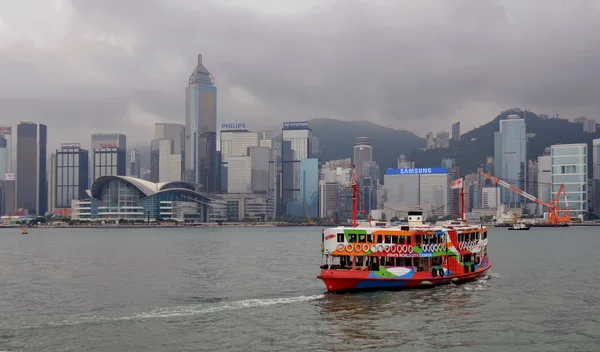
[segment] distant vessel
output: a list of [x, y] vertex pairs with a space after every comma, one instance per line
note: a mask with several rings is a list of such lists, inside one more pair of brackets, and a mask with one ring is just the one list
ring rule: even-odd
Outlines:
[[524, 223], [520, 222], [518, 223], [516, 223], [509, 227], [508, 226], [508, 230], [529, 230], [530, 228], [530, 226]]
[[[357, 209], [358, 187], [353, 176], [350, 187], [353, 188], [353, 227], [343, 227], [327, 228], [322, 231], [322, 252], [324, 263], [318, 276], [324, 283], [328, 292], [336, 293], [369, 290], [426, 287], [464, 282], [477, 278], [492, 267], [488, 257], [488, 229], [482, 225], [466, 225], [463, 202], [461, 220], [448, 222], [443, 225], [427, 225], [423, 223], [423, 213], [419, 211], [408, 212], [408, 224], [393, 226], [387, 222], [376, 222], [368, 221], [357, 226], [356, 221]], [[464, 203], [464, 190], [460, 195]]]
[[22, 229], [21, 233], [24, 234], [28, 234], [28, 229], [26, 227], [22, 227]]

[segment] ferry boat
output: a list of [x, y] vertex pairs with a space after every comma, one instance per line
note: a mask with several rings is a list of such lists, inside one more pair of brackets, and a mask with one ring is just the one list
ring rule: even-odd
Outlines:
[[323, 281], [328, 292], [335, 293], [388, 289], [422, 288], [470, 281], [480, 276], [492, 267], [488, 255], [488, 232], [486, 227], [481, 225], [470, 225], [466, 223], [464, 209], [464, 191], [461, 192], [462, 202], [462, 220], [450, 221], [442, 225], [428, 225], [423, 223], [423, 214], [420, 210], [408, 212], [408, 223], [393, 226], [388, 222], [375, 222], [368, 219], [366, 223], [356, 224], [358, 188], [353, 176], [352, 186], [353, 190], [353, 223], [351, 227], [337, 227], [322, 229], [322, 247], [323, 263], [320, 273], [317, 277]]

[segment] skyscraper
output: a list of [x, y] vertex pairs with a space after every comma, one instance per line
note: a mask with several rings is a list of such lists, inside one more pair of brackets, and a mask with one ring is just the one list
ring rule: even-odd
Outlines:
[[5, 141], [1, 142], [3, 147], [0, 148], [5, 148], [5, 158], [0, 161], [1, 165], [0, 164], [0, 169], [5, 171], [0, 173], [0, 180], [5, 180], [5, 173], [13, 173], [12, 156], [13, 156], [12, 143], [12, 126], [0, 126], [0, 139]]
[[141, 176], [140, 155], [140, 154], [139, 150], [135, 149], [131, 149], [128, 151], [127, 164], [127, 176], [132, 176], [138, 178], [142, 177]]
[[[525, 120], [516, 115], [510, 115], [504, 120], [500, 120], [499, 131], [496, 131], [494, 137], [494, 170], [495, 176], [524, 191], [527, 180], [526, 172], [527, 170], [526, 147], [526, 127]], [[518, 194], [506, 188], [502, 188], [501, 193], [501, 203], [513, 207], [521, 207], [525, 199]]]
[[[185, 126], [181, 124], [169, 123], [155, 123], [155, 134], [154, 138], [151, 142], [150, 169], [150, 180], [153, 182], [161, 182], [161, 174], [170, 181], [179, 181], [184, 180], [185, 172]], [[169, 168], [169, 170], [161, 170], [161, 159], [164, 168]], [[179, 164], [176, 163], [178, 158]]]
[[592, 167], [593, 173], [592, 171], [592, 176], [594, 180], [600, 180], [600, 139], [594, 139], [592, 145], [592, 157], [593, 163]]
[[20, 122], [17, 126], [17, 177], [16, 181], [17, 193], [17, 208], [27, 209], [29, 213], [44, 216], [47, 208], [47, 179], [46, 175], [47, 151], [47, 126], [41, 123], [29, 122]]
[[[312, 156], [312, 131], [308, 126], [308, 122], [284, 122], [282, 133], [282, 176], [281, 199], [281, 210], [283, 215], [294, 216], [301, 216], [306, 212], [301, 210], [303, 209], [303, 200], [301, 192], [300, 167], [300, 161], [311, 158]], [[306, 175], [308, 180], [312, 175]], [[311, 163], [306, 165], [312, 166]]]
[[216, 144], [217, 120], [217, 91], [214, 78], [202, 63], [202, 55], [198, 54], [198, 64], [189, 78], [189, 84], [186, 88], [186, 116], [185, 139], [185, 175], [186, 181], [197, 183], [201, 192], [217, 192], [218, 174], [219, 169]]
[[372, 148], [369, 137], [357, 137], [355, 145], [353, 149], [353, 163], [356, 169], [356, 181], [360, 183], [365, 175], [364, 176], [363, 170], [363, 166], [364, 162], [368, 162], [372, 160]]
[[452, 125], [452, 133], [451, 137], [452, 139], [457, 141], [460, 140], [460, 122], [457, 122]]
[[61, 148], [56, 151], [55, 158], [56, 167], [55, 168], [56, 175], [55, 180], [55, 200], [54, 209], [62, 209], [71, 208], [71, 200], [81, 200], [86, 198], [86, 190], [88, 189], [89, 171], [89, 151], [81, 148], [79, 143], [71, 143], [69, 144], [61, 144]]
[[563, 196], [559, 197], [559, 205], [564, 209], [567, 205], [571, 212], [571, 217], [579, 217], [582, 219], [587, 214], [588, 206], [588, 193], [587, 189], [588, 181], [587, 177], [588, 173], [587, 166], [588, 165], [587, 150], [588, 145], [585, 143], [551, 145], [552, 171], [552, 198], [556, 197], [562, 183], [565, 188], [567, 201], [566, 203]]
[[127, 171], [126, 162], [126, 136], [119, 133], [96, 133], [92, 135], [92, 182], [101, 176], [112, 175], [125, 176]]

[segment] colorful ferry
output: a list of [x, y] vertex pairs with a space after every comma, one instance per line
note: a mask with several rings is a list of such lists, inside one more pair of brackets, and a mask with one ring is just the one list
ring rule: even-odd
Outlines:
[[466, 282], [475, 279], [491, 268], [491, 263], [488, 257], [488, 232], [486, 227], [481, 225], [470, 225], [466, 223], [463, 209], [461, 220], [449, 221], [443, 225], [425, 225], [421, 211], [408, 212], [408, 223], [393, 227], [389, 222], [368, 221], [357, 226], [356, 219], [356, 200], [358, 196], [358, 186], [353, 182], [354, 193], [353, 200], [353, 226], [330, 228], [322, 230], [322, 246], [323, 264], [318, 278], [323, 281], [328, 292], [337, 293], [369, 290], [415, 288]]

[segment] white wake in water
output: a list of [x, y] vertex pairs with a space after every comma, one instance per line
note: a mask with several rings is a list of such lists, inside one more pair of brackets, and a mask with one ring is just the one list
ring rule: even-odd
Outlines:
[[96, 315], [81, 315], [58, 321], [52, 321], [41, 324], [30, 325], [29, 327], [38, 327], [42, 325], [61, 326], [81, 324], [93, 324], [109, 322], [137, 320], [142, 320], [160, 318], [184, 317], [207, 314], [223, 311], [276, 305], [281, 304], [288, 304], [311, 301], [326, 297], [322, 294], [318, 295], [291, 297], [285, 298], [263, 299], [252, 299], [216, 304], [205, 304], [159, 308], [154, 310], [129, 316], [115, 317], [111, 317]]

